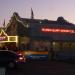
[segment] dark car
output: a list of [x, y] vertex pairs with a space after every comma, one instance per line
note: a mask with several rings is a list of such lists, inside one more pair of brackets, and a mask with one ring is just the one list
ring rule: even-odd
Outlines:
[[10, 68], [12, 68], [16, 67], [18, 63], [25, 61], [24, 57], [19, 55], [15, 52], [8, 50], [0, 50], [0, 64], [6, 66]]

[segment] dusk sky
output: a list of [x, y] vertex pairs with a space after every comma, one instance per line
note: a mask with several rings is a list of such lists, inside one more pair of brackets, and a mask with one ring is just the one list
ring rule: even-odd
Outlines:
[[45, 19], [54, 20], [58, 20], [56, 19], [60, 16], [62, 16], [68, 21], [75, 24], [75, 0], [0, 0], [0, 26], [2, 26], [5, 18], [6, 24], [8, 23], [10, 19], [13, 14], [13, 12], [18, 12], [19, 16], [23, 18], [30, 18], [31, 14], [31, 7], [33, 10], [35, 19]]

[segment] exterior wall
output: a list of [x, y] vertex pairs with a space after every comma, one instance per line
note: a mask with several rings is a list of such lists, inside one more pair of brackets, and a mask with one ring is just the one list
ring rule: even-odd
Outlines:
[[5, 30], [8, 35], [12, 36], [13, 34], [13, 36], [17, 35], [17, 22], [15, 18], [13, 18], [12, 21], [9, 22], [7, 26], [9, 26], [5, 28], [7, 29]]
[[[51, 50], [52, 47], [54, 51], [74, 51], [75, 49], [75, 33], [62, 33], [58, 32], [60, 33], [52, 32], [43, 32], [40, 30], [44, 27], [55, 28], [62, 28], [71, 29], [75, 30], [75, 28], [72, 27], [74, 26], [70, 26], [66, 25], [62, 26], [58, 24], [57, 23], [57, 27], [56, 24], [52, 25], [53, 24], [45, 24], [47, 25], [43, 24], [31, 24], [30, 27], [31, 25], [30, 30], [30, 36], [32, 41], [31, 45], [33, 46], [31, 46], [32, 50], [36, 51], [38, 48], [38, 51], [45, 51], [45, 47], [47, 46], [47, 49], [48, 51]], [[39, 46], [43, 45], [42, 46], [42, 47]]]
[[20, 36], [28, 36], [29, 35], [28, 32], [28, 28], [25, 27], [25, 26], [18, 22], [17, 25], [17, 35]]
[[[57, 27], [53, 26], [50, 25], [52, 24], [42, 25], [44, 24], [39, 25], [41, 24], [34, 24], [36, 25], [31, 25], [30, 30], [30, 36], [34, 39], [45, 39], [57, 41], [73, 41], [74, 43], [75, 39], [75, 33], [68, 33], [62, 32], [64, 33], [58, 32], [44, 32], [43, 33], [42, 28], [48, 27], [46, 28], [61, 28], [59, 29], [63, 28], [58, 26], [60, 25], [57, 25]], [[72, 28], [66, 27], [66, 29], [71, 29], [75, 30], [75, 28]], [[65, 28], [65, 26], [62, 27]]]
[[71, 51], [75, 52], [75, 42], [68, 41], [70, 42], [64, 41], [54, 41], [44, 40], [40, 39], [42, 40], [32, 40], [31, 43], [31, 48], [30, 49], [34, 51], [50, 51], [51, 49], [56, 52], [61, 51], [63, 51], [68, 52], [66, 51], [73, 52]]
[[29, 49], [28, 46], [29, 48], [30, 38], [28, 37], [23, 36], [25, 37], [23, 37], [19, 36], [19, 49], [22, 50], [28, 50]]

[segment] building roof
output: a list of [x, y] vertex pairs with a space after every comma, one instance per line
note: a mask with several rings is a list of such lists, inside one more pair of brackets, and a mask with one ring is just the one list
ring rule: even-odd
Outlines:
[[7, 26], [6, 25], [6, 29], [10, 26], [13, 18], [15, 17], [16, 19], [16, 21], [20, 22], [25, 28], [27, 24], [31, 25], [29, 24], [35, 24], [33, 25], [37, 24], [44, 25], [45, 24], [50, 25], [54, 25], [52, 26], [58, 25], [56, 26], [60, 25], [64, 27], [74, 28], [75, 30], [75, 24], [69, 22], [62, 17], [58, 17], [56, 21], [52, 20], [44, 19], [34, 19], [26, 18], [22, 18], [17, 14], [19, 13], [14, 12], [13, 15], [10, 20]]

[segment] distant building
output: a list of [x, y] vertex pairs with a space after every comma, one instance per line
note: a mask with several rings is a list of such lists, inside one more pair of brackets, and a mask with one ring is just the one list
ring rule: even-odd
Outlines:
[[74, 51], [75, 49], [75, 25], [66, 21], [63, 17], [58, 17], [58, 19], [56, 21], [44, 19], [45, 20], [39, 19], [35, 19], [32, 17], [31, 19], [27, 18], [22, 18], [17, 14], [19, 13], [14, 12], [13, 15], [10, 20], [7, 26], [6, 25], [6, 30], [5, 30], [8, 35], [11, 36], [11, 35], [15, 36], [17, 35], [19, 39], [18, 40], [19, 43], [18, 44], [19, 47], [23, 47], [22, 46], [24, 47], [22, 48], [27, 50], [29, 48], [32, 50], [36, 50], [41, 51], [50, 50], [52, 48], [54, 48], [52, 49], [57, 51], [61, 50], [65, 50], [68, 51], [66, 50], [70, 51], [70, 50]]

